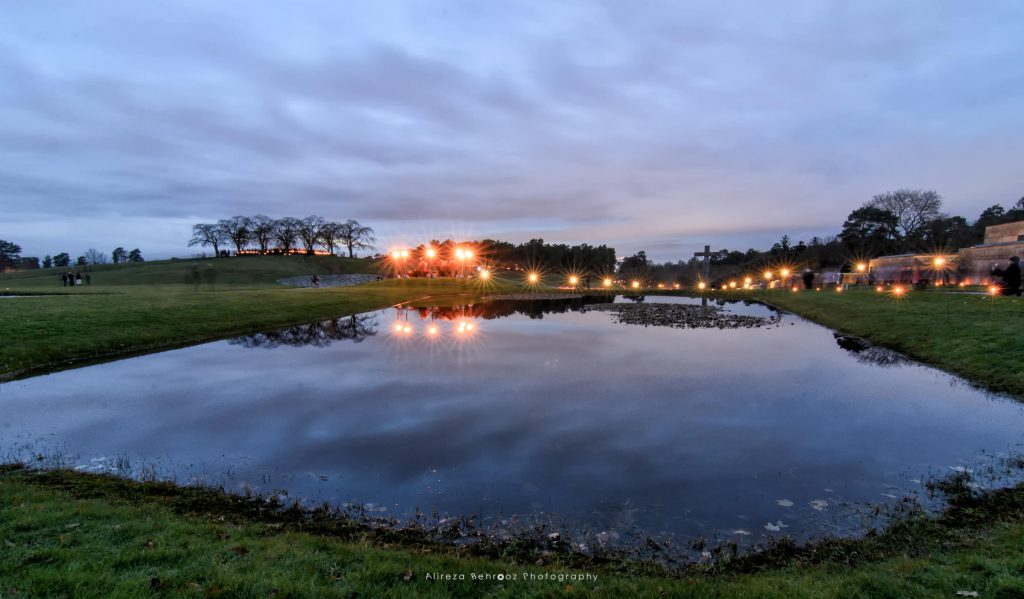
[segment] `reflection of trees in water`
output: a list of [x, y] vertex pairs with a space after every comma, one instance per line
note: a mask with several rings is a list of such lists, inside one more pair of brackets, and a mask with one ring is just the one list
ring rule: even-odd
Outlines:
[[462, 318], [474, 318], [491, 319], [507, 317], [516, 314], [524, 315], [532, 319], [541, 319], [546, 314], [556, 314], [581, 311], [585, 305], [599, 301], [606, 301], [606, 296], [585, 296], [580, 297], [561, 299], [515, 300], [499, 299], [467, 306], [419, 308], [411, 308], [410, 311], [418, 313], [421, 319], [433, 318], [443, 320], [456, 320]]
[[271, 348], [281, 346], [306, 346], [325, 347], [336, 341], [350, 340], [357, 343], [377, 334], [376, 315], [353, 315], [334, 319], [293, 326], [275, 331], [243, 336], [229, 340], [230, 344], [253, 348], [258, 347]]

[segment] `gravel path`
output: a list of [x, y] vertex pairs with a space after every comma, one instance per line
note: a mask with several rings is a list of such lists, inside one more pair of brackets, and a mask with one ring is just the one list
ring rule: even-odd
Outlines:
[[[323, 288], [330, 287], [337, 287], [357, 285], [378, 280], [380, 276], [372, 274], [343, 274], [339, 275], [319, 275], [319, 287]], [[280, 279], [277, 282], [284, 285], [296, 287], [311, 287], [311, 276], [305, 276], [303, 277], [292, 277]]]

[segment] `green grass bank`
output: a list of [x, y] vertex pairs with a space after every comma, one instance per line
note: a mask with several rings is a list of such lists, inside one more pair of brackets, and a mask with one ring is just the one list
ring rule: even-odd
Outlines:
[[[162, 483], [143, 483], [67, 471], [38, 472], [8, 466], [0, 468], [0, 597], [178, 597], [523, 597], [900, 598], [956, 597], [956, 591], [975, 591], [982, 597], [1005, 599], [1024, 597], [1024, 492], [1009, 489], [981, 498], [962, 498], [943, 517], [909, 519], [881, 534], [857, 541], [831, 541], [800, 550], [784, 545], [757, 558], [735, 560], [717, 568], [702, 567], [656, 576], [633, 572], [616, 562], [582, 564], [554, 556], [539, 565], [512, 555], [485, 559], [464, 548], [453, 548], [340, 527], [325, 531], [325, 524], [287, 509], [239, 509], [230, 496]], [[591, 575], [583, 580], [560, 578], [573, 575]], [[454, 580], [431, 578], [435, 574], [455, 576]], [[498, 580], [498, 575], [515, 575], [514, 579]], [[491, 578], [474, 581], [473, 574]]]

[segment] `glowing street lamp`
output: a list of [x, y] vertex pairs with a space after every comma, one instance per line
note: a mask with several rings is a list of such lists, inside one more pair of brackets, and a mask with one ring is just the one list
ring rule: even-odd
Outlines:
[[730, 283], [729, 281], [729, 286], [731, 289], [735, 289], [737, 286], [737, 285], [736, 281], [731, 281]]
[[579, 278], [577, 276], [573, 275], [568, 278], [568, 283], [571, 287], [575, 287], [577, 286], [579, 282]]
[[703, 291], [705, 290], [707, 286], [705, 282], [701, 281], [697, 284], [698, 290]]
[[897, 286], [893, 287], [892, 292], [895, 296], [900, 297], [904, 295], [905, 291], [904, 287], [900, 286]]
[[865, 272], [867, 268], [866, 264], [862, 262], [861, 262], [856, 265], [856, 270], [861, 273]]
[[489, 280], [491, 275], [491, 274], [490, 270], [485, 268], [480, 271], [479, 274], [481, 280]]
[[536, 285], [539, 281], [539, 274], [535, 272], [530, 272], [527, 276], [527, 281], [531, 284]]
[[426, 247], [425, 253], [428, 263], [428, 273], [431, 278], [435, 277], [434, 268], [434, 260], [437, 256], [437, 250], [431, 245]]
[[606, 288], [610, 288], [612, 285], [612, 279], [609, 277], [604, 277], [602, 281], [602, 286]]
[[636, 280], [635, 280], [631, 282], [631, 287], [634, 289], [638, 289], [640, 286], [640, 282]]

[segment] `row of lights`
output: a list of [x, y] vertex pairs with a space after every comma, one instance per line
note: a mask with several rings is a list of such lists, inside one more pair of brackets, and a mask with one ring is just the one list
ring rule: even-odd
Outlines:
[[[397, 334], [407, 335], [412, 335], [414, 331], [413, 326], [406, 322], [399, 321], [393, 325], [392, 330]], [[463, 334], [471, 332], [475, 330], [476, 326], [473, 322], [467, 321], [459, 321], [453, 330], [459, 334]], [[440, 333], [440, 328], [435, 324], [430, 324], [425, 331], [427, 337], [437, 337]]]

